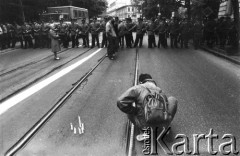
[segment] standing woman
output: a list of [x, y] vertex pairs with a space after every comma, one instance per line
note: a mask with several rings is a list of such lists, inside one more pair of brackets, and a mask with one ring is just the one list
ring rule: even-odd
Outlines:
[[51, 49], [54, 54], [54, 58], [55, 60], [59, 60], [61, 58], [57, 57], [57, 52], [61, 51], [60, 44], [60, 38], [58, 34], [57, 33], [57, 29], [56, 31], [55, 26], [53, 27], [50, 26], [50, 28], [49, 35], [51, 39]]

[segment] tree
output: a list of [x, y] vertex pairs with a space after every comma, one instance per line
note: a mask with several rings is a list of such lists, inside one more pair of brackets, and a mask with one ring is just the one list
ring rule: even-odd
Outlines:
[[232, 0], [233, 9], [234, 19], [234, 24], [237, 29], [237, 34], [236, 41], [234, 45], [234, 47], [238, 49], [239, 45], [239, 4], [238, 0]]
[[21, 23], [19, 22], [24, 22], [22, 13], [24, 12], [25, 17], [27, 22], [28, 21], [39, 20], [39, 15], [45, 10], [47, 10], [47, 7], [60, 6], [72, 5], [78, 7], [80, 7], [88, 9], [89, 13], [89, 17], [97, 16], [98, 15], [105, 11], [107, 4], [106, 0], [21, 0], [22, 4], [22, 6], [19, 2], [19, 0], [0, 0], [0, 18], [1, 22], [11, 22], [15, 21]]

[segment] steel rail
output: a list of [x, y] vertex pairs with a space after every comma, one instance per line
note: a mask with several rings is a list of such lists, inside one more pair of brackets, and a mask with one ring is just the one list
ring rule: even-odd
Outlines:
[[[127, 147], [126, 145], [127, 156], [131, 156], [133, 155], [134, 143], [134, 132], [135, 128], [133, 124], [128, 120], [127, 127], [128, 125], [127, 136], [127, 141], [129, 140], [129, 143], [127, 142]], [[136, 55], [135, 68], [134, 81], [134, 85], [135, 87], [138, 83], [138, 77], [139, 61], [139, 55], [138, 48], [136, 48]], [[135, 102], [134, 104], [133, 102], [133, 106], [136, 106]], [[130, 129], [130, 135], [128, 131], [128, 130]]]
[[94, 67], [81, 78], [76, 82], [70, 90], [66, 92], [66, 93], [49, 111], [28, 130], [13, 146], [3, 155], [7, 156], [13, 156], [26, 145], [43, 126], [57, 111], [71, 96], [76, 90], [88, 77], [102, 62], [106, 57], [106, 54], [105, 54]]

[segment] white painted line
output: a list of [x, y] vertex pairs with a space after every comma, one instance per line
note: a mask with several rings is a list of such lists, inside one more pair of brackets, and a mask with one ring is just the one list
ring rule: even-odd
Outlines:
[[82, 129], [82, 133], [84, 133], [84, 124], [82, 122], [81, 129]]
[[73, 130], [73, 125], [74, 124], [70, 123], [71, 130]]
[[81, 120], [79, 115], [78, 117], [79, 123], [79, 127], [81, 127]]
[[82, 134], [81, 128], [78, 127], [79, 133], [80, 134]]
[[76, 128], [75, 126], [74, 128], [74, 134], [76, 134], [77, 133]]
[[29, 88], [7, 100], [2, 103], [0, 103], [0, 115], [2, 114], [15, 105], [32, 95], [42, 89], [56, 80], [60, 78], [76, 68], [91, 58], [95, 55], [100, 51], [103, 49], [101, 48], [100, 48], [88, 56], [69, 66], [50, 77], [40, 82]]

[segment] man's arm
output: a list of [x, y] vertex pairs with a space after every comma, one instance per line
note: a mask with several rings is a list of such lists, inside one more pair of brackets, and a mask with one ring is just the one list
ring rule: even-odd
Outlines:
[[135, 87], [132, 87], [125, 92], [118, 98], [117, 103], [118, 108], [123, 112], [129, 114], [137, 114], [138, 110], [138, 108], [137, 107], [133, 107], [133, 103], [136, 102], [139, 95], [137, 91], [137, 86], [133, 86]]

